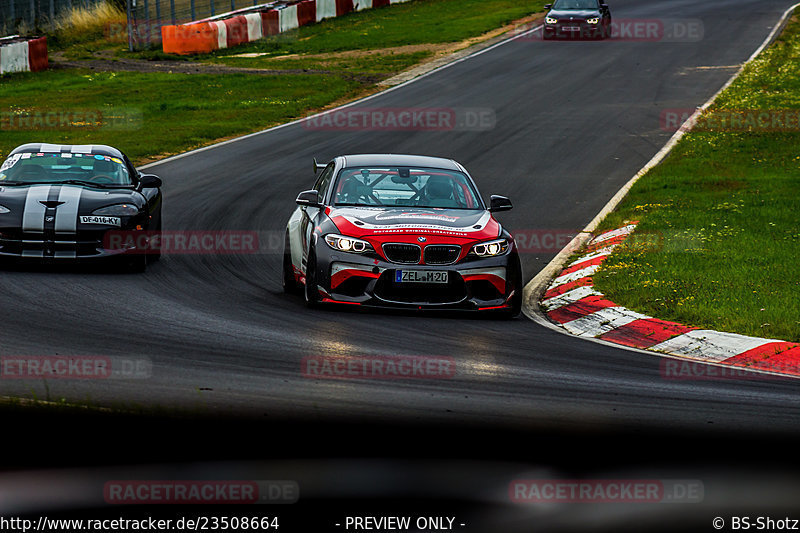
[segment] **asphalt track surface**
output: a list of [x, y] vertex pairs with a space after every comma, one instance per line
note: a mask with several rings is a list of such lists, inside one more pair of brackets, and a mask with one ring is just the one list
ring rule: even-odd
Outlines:
[[[341, 419], [390, 424], [463, 424], [484, 428], [539, 428], [579, 435], [594, 432], [652, 430], [686, 436], [716, 431], [739, 438], [796, 437], [800, 428], [799, 382], [787, 380], [669, 380], [660, 375], [661, 358], [600, 345], [554, 332], [523, 317], [510, 321], [447, 315], [306, 309], [301, 299], [284, 295], [280, 287], [281, 248], [262, 236], [263, 253], [252, 255], [168, 255], [141, 276], [88, 271], [10, 270], [0, 275], [0, 305], [4, 309], [2, 355], [95, 355], [148, 357], [154, 364], [150, 379], [31, 382], [4, 380], [1, 394], [149, 408], [180, 409], [191, 413], [328, 423]], [[468, 167], [483, 193], [509, 195], [516, 208], [497, 217], [512, 230], [580, 230], [624, 183], [663, 146], [672, 133], [661, 128], [661, 110], [699, 106], [713, 95], [762, 42], [791, 3], [787, 1], [616, 1], [610, 4], [616, 19], [700, 19], [704, 38], [695, 42], [542, 42], [537, 34], [508, 43], [365, 102], [360, 107], [491, 109], [497, 120], [490, 131], [313, 131], [295, 124], [149, 167], [165, 181], [165, 230], [250, 230], [282, 236], [297, 193], [312, 186], [311, 157], [323, 160], [342, 153], [379, 152], [412, 153], [451, 157]], [[421, 355], [454, 357], [457, 374], [446, 380], [352, 381], [306, 379], [300, 373], [301, 358], [316, 355]], [[530, 279], [556, 254], [523, 254], [525, 278]]]

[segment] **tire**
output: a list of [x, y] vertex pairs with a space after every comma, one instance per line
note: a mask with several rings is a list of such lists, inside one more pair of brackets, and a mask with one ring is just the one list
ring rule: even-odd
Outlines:
[[503, 318], [508, 319], [512, 319], [518, 316], [521, 311], [523, 291], [521, 264], [518, 257], [517, 258], [515, 264], [512, 268], [513, 270], [510, 277], [515, 291], [511, 301], [511, 306], [509, 309], [502, 312]]
[[157, 250], [153, 252], [149, 252], [146, 256], [149, 263], [153, 263], [159, 261], [161, 257], [161, 236], [162, 224], [161, 219], [159, 214], [159, 220], [154, 231], [154, 235], [157, 236], [159, 244]]
[[295, 279], [294, 270], [291, 258], [291, 251], [288, 230], [285, 237], [285, 241], [283, 254], [282, 277], [282, 284], [284, 293], [289, 294], [299, 294], [301, 287]]
[[148, 262], [148, 258], [147, 254], [141, 253], [126, 255], [122, 259], [122, 271], [125, 273], [145, 273]]
[[306, 306], [310, 308], [314, 308], [318, 306], [319, 302], [319, 292], [317, 288], [316, 273], [316, 258], [313, 249], [309, 251], [308, 261], [307, 259], [304, 294]]

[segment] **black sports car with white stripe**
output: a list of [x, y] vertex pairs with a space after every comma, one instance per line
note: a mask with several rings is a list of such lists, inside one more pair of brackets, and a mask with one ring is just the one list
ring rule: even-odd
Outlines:
[[[63, 145], [32, 143], [16, 147], [0, 166], [0, 259], [29, 259], [48, 262], [86, 260], [117, 257], [127, 270], [143, 271], [148, 261], [158, 257], [151, 246], [141, 246], [161, 229], [162, 194], [160, 189], [162, 182], [157, 176], [139, 173], [121, 151], [105, 145]], [[145, 234], [146, 239], [131, 238]]]

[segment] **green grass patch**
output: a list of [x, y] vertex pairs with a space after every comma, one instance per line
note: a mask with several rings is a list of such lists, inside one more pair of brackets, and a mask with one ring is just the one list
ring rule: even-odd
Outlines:
[[119, 147], [135, 161], [158, 154], [180, 152], [235, 134], [301, 117], [306, 111], [355, 94], [362, 85], [337, 76], [296, 75], [260, 76], [245, 74], [213, 75], [180, 75], [164, 73], [100, 73], [85, 71], [50, 70], [45, 72], [15, 76], [0, 85], [0, 108], [45, 118], [47, 112], [72, 114], [86, 112], [86, 116], [108, 117], [116, 114], [115, 120], [88, 121], [84, 126], [53, 127], [15, 122], [9, 125], [6, 116], [0, 141], [0, 159], [16, 146], [27, 142], [70, 143], [80, 144], [103, 143]]
[[109, 36], [109, 28], [116, 27], [125, 28], [127, 19], [124, 8], [112, 2], [102, 2], [88, 7], [81, 5], [76, 5], [57, 18], [54, 23], [54, 28], [48, 36], [48, 46], [50, 50], [60, 50], [75, 47], [79, 49], [92, 49], [103, 46]]
[[625, 220], [639, 220], [638, 237], [612, 254], [595, 277], [596, 287], [613, 301], [640, 312], [694, 326], [770, 338], [800, 341], [800, 206], [800, 129], [796, 126], [778, 131], [757, 127], [726, 127], [717, 119], [715, 128], [709, 119], [730, 116], [725, 111], [774, 110], [800, 110], [800, 23], [794, 17], [778, 40], [747, 67], [739, 78], [721, 95], [706, 114], [705, 127], [688, 133], [662, 163], [637, 182], [619, 207], [602, 222], [600, 230], [621, 226]]
[[433, 53], [429, 51], [420, 51], [409, 53], [382, 53], [360, 57], [335, 56], [323, 58], [305, 58], [301, 56], [295, 56], [286, 59], [270, 57], [245, 58], [235, 57], [218, 58], [211, 61], [235, 67], [263, 69], [291, 70], [296, 69], [331, 70], [343, 73], [366, 75], [390, 75], [411, 67], [421, 62]]
[[[292, 72], [273, 75], [237, 74], [192, 74], [136, 72], [102, 73], [77, 69], [56, 69], [44, 72], [8, 75], [0, 85], [0, 159], [19, 144], [30, 142], [69, 143], [103, 143], [119, 147], [138, 163], [162, 155], [182, 152], [227, 137], [244, 134], [295, 119], [343, 99], [352, 99], [371, 91], [376, 82], [414, 66], [431, 55], [431, 50], [385, 51], [373, 54], [333, 55], [329, 53], [356, 50], [377, 50], [404, 45], [456, 42], [475, 37], [542, 9], [540, 4], [529, 0], [421, 0], [359, 12], [300, 28], [294, 32], [209, 55], [188, 58], [166, 55], [160, 49], [129, 53], [119, 36], [104, 35], [104, 24], [113, 22], [118, 13], [108, 6], [103, 13], [103, 24], [92, 24], [91, 14], [76, 10], [72, 16], [75, 28], [65, 24], [52, 37], [54, 47], [68, 59], [96, 59], [95, 52], [112, 59], [140, 59], [184, 62], [189, 59], [244, 68], [315, 71], [305, 74]], [[88, 120], [76, 126], [53, 126], [40, 123], [53, 113], [77, 116], [83, 112], [115, 117], [112, 124]], [[269, 51], [269, 57], [233, 58], [232, 54]], [[29, 117], [26, 124], [20, 124], [19, 114]], [[324, 57], [308, 58], [307, 54], [328, 54]]]
[[[536, 12], [542, 11], [543, 3], [531, 0], [417, 0], [410, 2], [356, 12], [341, 18], [327, 19], [319, 23], [301, 27], [289, 33], [246, 44], [236, 48], [236, 52], [270, 52], [274, 54], [301, 54], [376, 49], [424, 43], [441, 43], [456, 42], [485, 33]], [[229, 55], [231, 50], [220, 50], [217, 55]]]

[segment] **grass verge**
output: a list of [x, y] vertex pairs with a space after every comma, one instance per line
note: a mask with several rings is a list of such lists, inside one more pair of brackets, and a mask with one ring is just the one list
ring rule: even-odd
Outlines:
[[63, 49], [71, 47], [86, 48], [102, 45], [108, 37], [108, 27], [126, 27], [126, 12], [116, 4], [109, 2], [101, 2], [90, 6], [80, 5], [75, 5], [54, 21], [54, 28], [48, 36], [48, 45], [50, 49]]
[[[409, 3], [359, 12], [301, 28], [295, 32], [205, 56], [188, 58], [196, 62], [250, 69], [293, 70], [274, 74], [135, 72], [126, 71], [122, 62], [147, 59], [179, 65], [187, 64], [186, 58], [169, 57], [158, 51], [127, 53], [117, 40], [104, 40], [95, 28], [82, 38], [61, 28], [55, 50], [67, 59], [95, 59], [95, 64], [86, 63], [87, 68], [56, 68], [40, 73], [5, 76], [0, 91], [0, 159], [16, 146], [26, 142], [73, 143], [104, 143], [119, 147], [138, 163], [202, 146], [229, 137], [256, 131], [301, 117], [337, 102], [354, 99], [374, 91], [377, 82], [416, 65], [435, 54], [435, 44], [452, 43], [453, 48], [542, 9], [531, 0], [417, 0]], [[94, 72], [98, 62], [119, 66], [115, 72]], [[240, 58], [230, 56], [246, 53], [268, 52], [268, 56]], [[110, 124], [96, 117], [121, 115], [123, 119]], [[78, 119], [64, 121], [62, 115]]]
[[795, 14], [780, 37], [742, 72], [741, 76], [730, 86], [662, 163], [637, 182], [619, 207], [604, 220], [599, 230], [615, 228], [627, 220], [640, 220], [636, 237], [608, 257], [594, 280], [596, 287], [613, 301], [628, 308], [660, 318], [694, 326], [761, 337], [800, 341], [800, 216], [800, 125], [800, 22]]
[[[0, 139], [0, 150], [4, 153], [25, 142], [45, 142], [69, 144], [108, 144], [120, 148], [138, 163], [160, 153], [177, 153], [218, 139], [300, 117], [308, 110], [324, 106], [334, 100], [356, 95], [360, 88], [359, 83], [334, 76], [293, 75], [263, 76], [244, 74], [185, 74], [52, 70], [44, 72], [17, 76], [6, 85], [0, 86], [0, 105], [16, 115], [16, 119], [6, 117], [5, 123], [11, 123]], [[59, 125], [62, 115], [73, 121], [62, 129]], [[48, 120], [57, 124], [51, 129], [46, 125]]]

